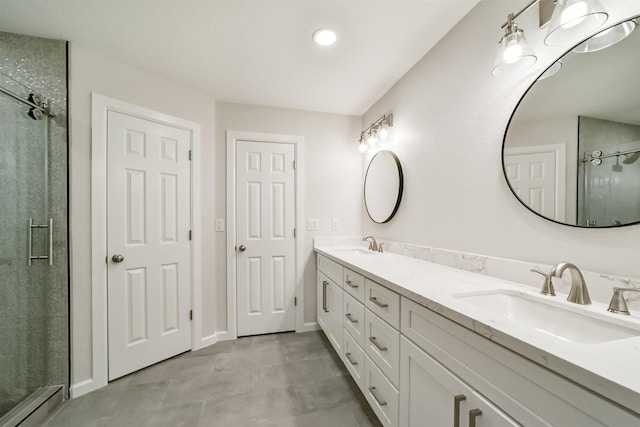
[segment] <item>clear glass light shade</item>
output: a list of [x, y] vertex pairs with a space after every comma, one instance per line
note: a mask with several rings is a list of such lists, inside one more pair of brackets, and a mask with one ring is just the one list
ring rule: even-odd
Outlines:
[[314, 32], [313, 37], [314, 42], [322, 46], [328, 46], [332, 45], [336, 42], [337, 38], [336, 33], [329, 29], [323, 28]]
[[572, 50], [575, 52], [580, 53], [586, 53], [595, 52], [611, 46], [621, 41], [631, 34], [635, 29], [637, 25], [635, 21], [629, 20], [607, 29], [593, 36]]
[[598, 0], [558, 0], [549, 23], [548, 31], [544, 41], [546, 45], [557, 45], [574, 42], [583, 39], [605, 23], [609, 16]]
[[535, 64], [537, 58], [533, 51], [529, 46], [521, 29], [505, 36], [500, 44], [499, 50], [495, 60], [492, 72], [493, 76], [498, 76], [516, 74], [525, 70]]

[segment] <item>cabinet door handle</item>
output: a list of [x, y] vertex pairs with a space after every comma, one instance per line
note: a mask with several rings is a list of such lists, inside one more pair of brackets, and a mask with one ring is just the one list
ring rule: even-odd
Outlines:
[[357, 362], [351, 359], [351, 354], [352, 353], [348, 352], [344, 354], [347, 360], [348, 360], [350, 364], [354, 366], [358, 364]]
[[387, 405], [387, 402], [378, 398], [375, 391], [376, 389], [376, 387], [375, 386], [371, 386], [368, 388], [371, 394], [374, 398], [378, 404], [378, 405], [383, 406]]
[[358, 285], [354, 285], [351, 280], [347, 280], [346, 279], [345, 284], [352, 288], [358, 288]]
[[347, 313], [345, 316], [350, 322], [354, 323], [358, 323], [358, 320], [352, 318], [351, 313]]
[[460, 406], [461, 402], [466, 400], [466, 396], [462, 395], [457, 395], [455, 396], [454, 397], [454, 419], [453, 426], [456, 427], [460, 427]]
[[328, 281], [323, 281], [323, 311], [325, 312], [329, 312], [328, 308], [327, 307], [327, 294], [326, 290], [328, 283], [329, 285]]
[[368, 299], [379, 307], [381, 308], [385, 308], [388, 307], [388, 304], [379, 302], [376, 297], [371, 297]]
[[384, 347], [379, 344], [376, 339], [376, 337], [371, 337], [370, 335], [369, 340], [379, 351], [386, 351], [389, 349], [386, 347]]
[[476, 427], [476, 418], [482, 415], [482, 411], [479, 409], [474, 409], [469, 411], [469, 427]]

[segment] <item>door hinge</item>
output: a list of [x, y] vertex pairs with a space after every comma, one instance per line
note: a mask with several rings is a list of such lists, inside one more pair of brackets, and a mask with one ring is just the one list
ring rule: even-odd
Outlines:
[[192, 240], [192, 230], [189, 230], [188, 237], [189, 240]]
[[193, 310], [190, 310], [189, 313], [189, 319], [192, 320], [193, 320]]
[[293, 160], [293, 168], [295, 171], [296, 167], [296, 160]]
[[297, 306], [297, 297], [294, 297], [294, 306]]
[[294, 228], [293, 233], [293, 237], [296, 238], [296, 228]]
[[192, 160], [192, 150], [189, 150], [188, 156], [189, 160]]

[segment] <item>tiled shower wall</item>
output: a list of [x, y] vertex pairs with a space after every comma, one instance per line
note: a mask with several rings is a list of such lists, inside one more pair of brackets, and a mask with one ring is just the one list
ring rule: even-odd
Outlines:
[[[39, 386], [68, 384], [69, 378], [68, 260], [67, 163], [67, 42], [0, 32], [0, 86], [25, 98], [31, 93], [38, 93], [50, 100], [55, 117], [36, 121], [28, 116], [29, 107], [0, 92], [0, 339], [0, 415]], [[35, 260], [32, 266], [28, 266], [28, 218], [45, 225], [51, 217], [54, 222], [53, 267], [44, 260]], [[47, 254], [47, 229], [34, 230], [34, 255]]]

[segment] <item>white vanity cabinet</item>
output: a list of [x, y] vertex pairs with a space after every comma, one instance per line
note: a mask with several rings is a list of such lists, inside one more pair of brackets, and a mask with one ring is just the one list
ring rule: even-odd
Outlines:
[[343, 358], [343, 290], [338, 284], [322, 271], [318, 269], [317, 276], [317, 321], [323, 331], [340, 357]]
[[364, 270], [359, 273], [318, 253], [318, 322], [379, 419], [384, 426], [420, 427], [525, 426], [640, 426], [640, 419], [637, 415], [517, 353], [488, 339], [480, 333], [458, 324], [435, 307], [433, 311], [418, 303], [412, 294], [405, 294], [402, 286], [396, 284], [393, 290], [369, 278]]
[[521, 425], [495, 406], [406, 338], [401, 337], [401, 367], [400, 412], [399, 425], [405, 427], [444, 426], [460, 427], [465, 426], [489, 426], [496, 427]]

